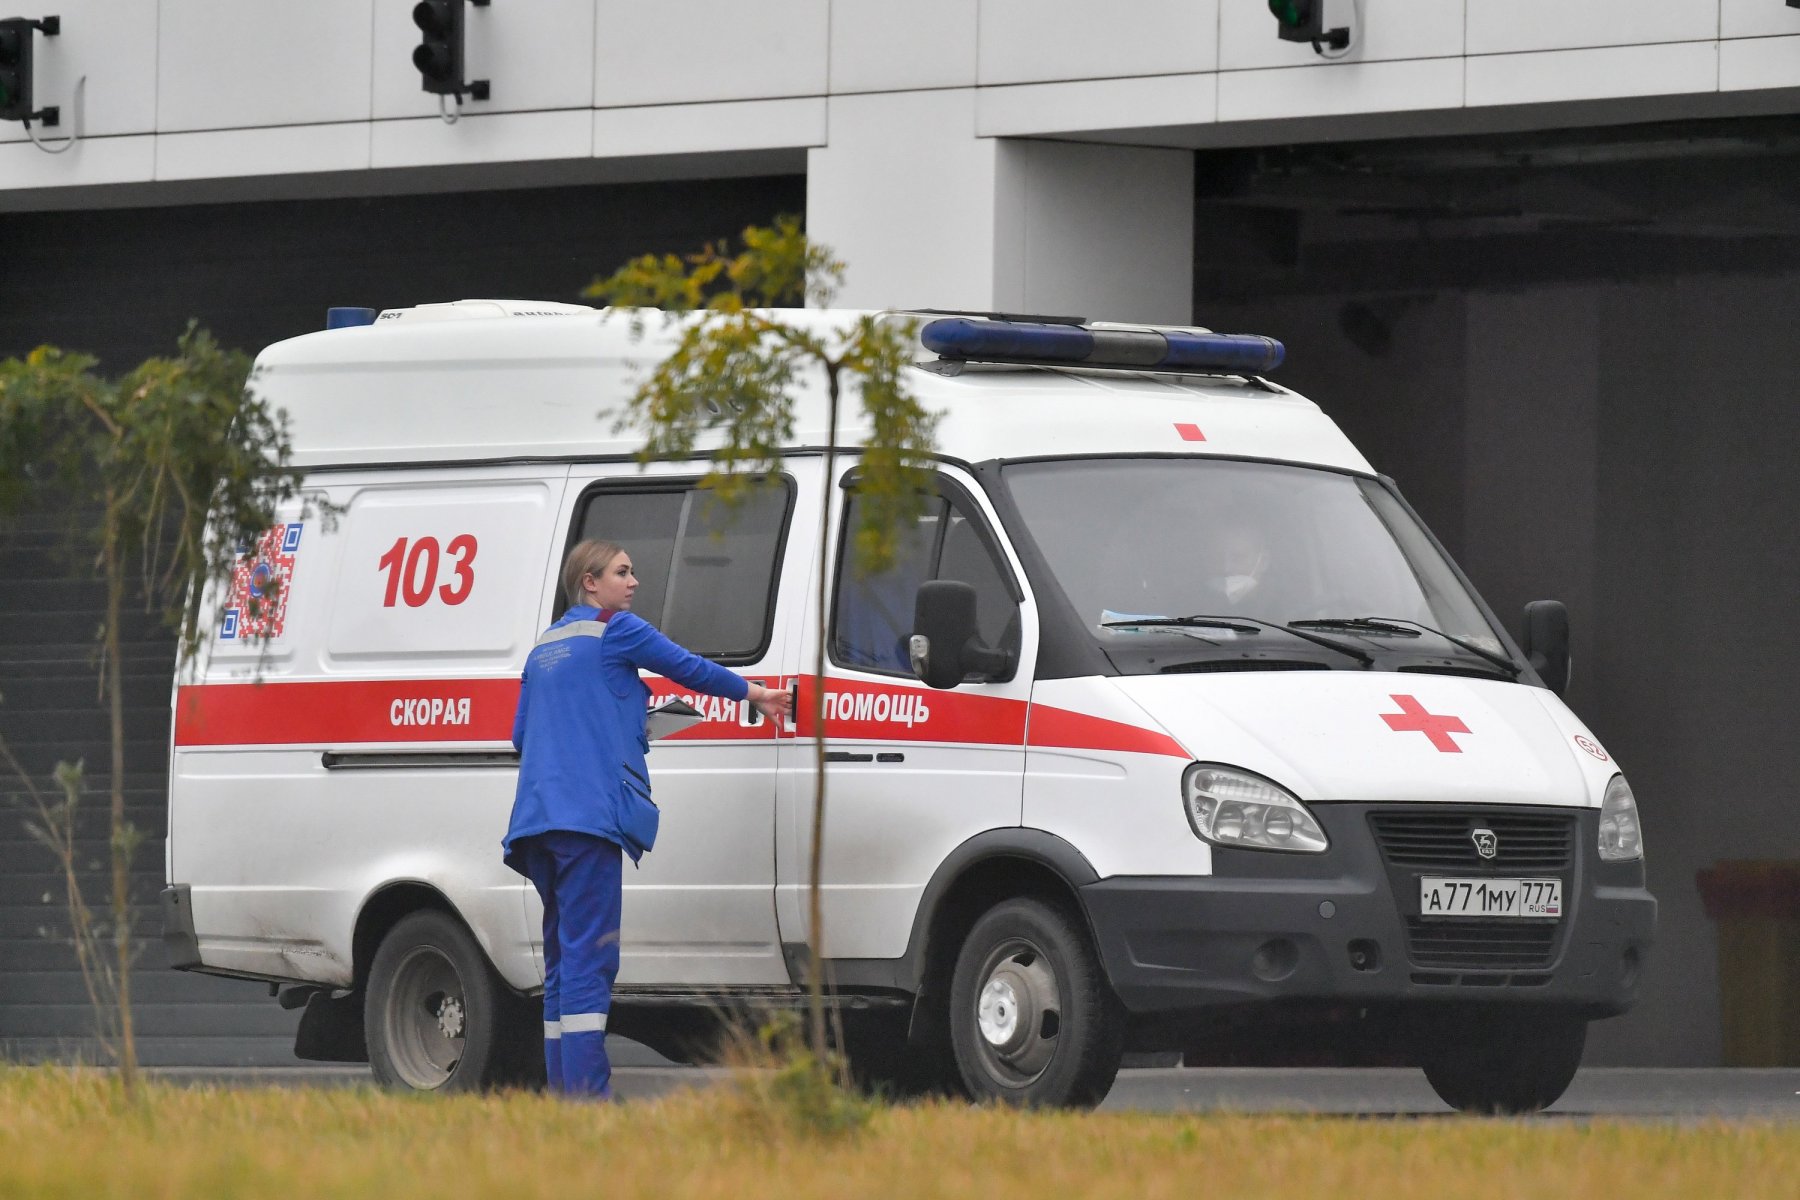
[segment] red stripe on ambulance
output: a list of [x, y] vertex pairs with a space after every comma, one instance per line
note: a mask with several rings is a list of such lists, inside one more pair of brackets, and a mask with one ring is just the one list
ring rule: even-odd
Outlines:
[[[493, 679], [324, 681], [189, 685], [178, 689], [175, 708], [176, 747], [444, 742], [509, 742], [520, 689], [517, 678]], [[1022, 700], [828, 677], [825, 695], [826, 737], [844, 740], [1016, 746], [1028, 746], [1189, 756], [1176, 740], [1155, 730]], [[746, 703], [692, 694], [663, 678], [646, 679], [656, 700], [680, 695], [702, 713], [703, 721], [668, 738], [669, 742], [762, 740], [772, 736], [770, 725]], [[813, 737], [814, 703], [810, 678], [801, 678], [796, 716], [796, 736]]]
[[[828, 677], [824, 696], [826, 737], [862, 741], [905, 741], [1001, 745], [1022, 745], [1027, 704], [1020, 700]], [[810, 677], [801, 678], [795, 718], [799, 737], [813, 737], [815, 698]]]
[[341, 681], [191, 685], [179, 687], [174, 708], [176, 746], [267, 745], [510, 740], [520, 686], [518, 678], [485, 679]]
[[1176, 756], [1184, 759], [1192, 756], [1175, 739], [1156, 730], [1039, 704], [1033, 707], [1029, 733], [1029, 746], [1039, 748], [1063, 748], [1100, 749]]

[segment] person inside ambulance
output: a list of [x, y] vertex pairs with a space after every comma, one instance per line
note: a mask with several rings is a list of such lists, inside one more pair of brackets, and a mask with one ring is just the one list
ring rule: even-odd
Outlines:
[[1215, 573], [1215, 590], [1225, 606], [1217, 611], [1223, 614], [1255, 613], [1259, 602], [1267, 599], [1265, 592], [1271, 556], [1269, 547], [1259, 526], [1247, 521], [1229, 523], [1219, 536]]
[[1235, 511], [1210, 511], [1196, 517], [1185, 537], [1184, 553], [1148, 553], [1142, 539], [1121, 539], [1103, 560], [1103, 574], [1109, 579], [1108, 600], [1101, 621], [1117, 620], [1129, 615], [1167, 617], [1194, 614], [1214, 616], [1264, 615], [1260, 606], [1271, 603], [1269, 573], [1273, 557], [1262, 523]]
[[762, 687], [685, 650], [629, 610], [638, 584], [629, 555], [614, 543], [589, 539], [571, 548], [562, 571], [564, 592], [574, 603], [538, 640], [526, 662], [512, 737], [522, 757], [516, 795], [503, 845], [505, 864], [531, 880], [543, 903], [545, 1061], [550, 1089], [574, 1096], [610, 1099], [610, 1066], [603, 1043], [614, 981], [618, 970], [623, 855], [636, 861], [653, 847], [659, 821], [648, 778], [646, 723], [650, 691], [638, 674], [645, 669], [692, 690], [751, 703], [771, 721], [783, 717], [791, 707], [788, 693]]

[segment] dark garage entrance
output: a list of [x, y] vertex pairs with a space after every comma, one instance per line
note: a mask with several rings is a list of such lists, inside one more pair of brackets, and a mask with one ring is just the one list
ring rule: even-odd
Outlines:
[[1645, 818], [1650, 885], [1661, 901], [1660, 938], [1636, 1012], [1593, 1028], [1589, 1064], [1717, 1065], [1721, 1052], [1715, 937], [1695, 886], [1696, 871], [1722, 860], [1800, 860], [1800, 713], [1793, 682], [1800, 665], [1800, 471], [1800, 349], [1793, 332], [1800, 279], [1800, 126], [1786, 119], [1703, 122], [1517, 135], [1200, 154], [1196, 321], [1284, 337], [1291, 356], [1277, 378], [1318, 401], [1408, 495], [1504, 619], [1515, 622], [1526, 600], [1557, 597], [1569, 604], [1577, 645], [1569, 702], [1625, 768]]

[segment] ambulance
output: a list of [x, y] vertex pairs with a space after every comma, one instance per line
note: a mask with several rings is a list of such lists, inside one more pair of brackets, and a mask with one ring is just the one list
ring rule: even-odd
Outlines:
[[[1412, 1064], [1455, 1109], [1522, 1113], [1554, 1103], [1579, 1068], [1588, 1024], [1634, 1003], [1655, 927], [1636, 801], [1617, 762], [1560, 698], [1570, 663], [1567, 612], [1552, 600], [1530, 604], [1515, 640], [1402, 497], [1314, 403], [1266, 379], [1284, 353], [1269, 337], [1004, 314], [903, 313], [917, 345], [905, 382], [938, 419], [932, 479], [887, 571], [860, 571], [847, 536], [864, 502], [857, 396], [833, 445], [823, 375], [795, 379], [796, 428], [764, 484], [729, 506], [701, 485], [707, 458], [639, 463], [643, 432], [620, 422], [626, 402], [681, 325], [568, 305], [466, 300], [383, 312], [269, 346], [252, 384], [287, 415], [305, 492], [204, 598], [207, 639], [174, 680], [164, 939], [179, 968], [266, 982], [301, 1017], [298, 1056], [368, 1063], [384, 1085], [430, 1092], [526, 1083], [540, 1070], [541, 906], [499, 855], [518, 770], [510, 734], [524, 656], [564, 606], [557, 570], [573, 542], [598, 535], [628, 548], [642, 582], [633, 609], [683, 645], [757, 682], [798, 692], [795, 719], [778, 729], [750, 708], [648, 679], [657, 700], [686, 699], [702, 718], [655, 743], [650, 758], [661, 837], [625, 882], [621, 969], [609, 1029], [680, 1059], [701, 1054], [717, 1021], [803, 1006], [810, 972], [821, 970], [857, 1077], [900, 1093], [934, 1091], [1033, 1106], [1098, 1104], [1128, 1053], [1201, 1064]], [[822, 836], [822, 952], [813, 961], [808, 892], [818, 738], [828, 785]], [[860, 314], [796, 310], [776, 315], [830, 339]]]

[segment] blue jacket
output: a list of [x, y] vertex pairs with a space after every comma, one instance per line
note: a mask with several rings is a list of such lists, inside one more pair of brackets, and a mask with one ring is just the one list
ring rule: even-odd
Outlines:
[[522, 755], [517, 789], [503, 848], [506, 865], [524, 874], [523, 861], [513, 851], [519, 839], [554, 830], [591, 834], [619, 844], [636, 860], [654, 839], [655, 809], [649, 802], [646, 719], [650, 690], [637, 673], [642, 667], [695, 691], [741, 700], [749, 694], [745, 679], [681, 648], [631, 612], [603, 614], [592, 606], [575, 606], [549, 628], [527, 658], [511, 741]]

